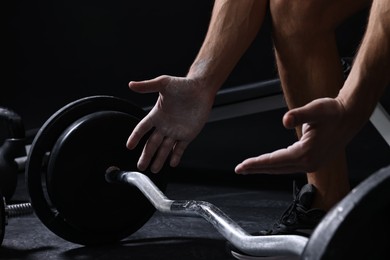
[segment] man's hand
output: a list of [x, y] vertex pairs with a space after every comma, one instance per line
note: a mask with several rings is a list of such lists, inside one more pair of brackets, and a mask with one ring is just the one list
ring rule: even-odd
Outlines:
[[292, 128], [302, 126], [302, 135], [301, 139], [285, 149], [281, 149], [273, 152], [244, 160], [243, 162], [236, 166], [235, 173], [242, 174], [269, 173], [280, 174], [285, 173], [308, 172], [313, 172], [329, 161], [333, 156], [338, 155], [358, 130], [349, 128], [347, 114], [341, 101], [337, 99], [325, 98], [321, 98], [313, 101], [305, 106], [291, 110], [284, 115], [283, 119], [283, 123], [286, 128]]
[[168, 157], [170, 156], [170, 166], [175, 167], [179, 164], [181, 158], [188, 144], [196, 137], [203, 127], [207, 120], [214, 100], [214, 96], [203, 89], [199, 82], [193, 79], [165, 76], [161, 76], [151, 80], [136, 82], [130, 82], [129, 87], [134, 91], [141, 93], [146, 93], [159, 92], [159, 96], [157, 101], [153, 108], [148, 114], [134, 129], [127, 142], [127, 147], [131, 149], [135, 148], [143, 136], [153, 129], [153, 131], [145, 145], [137, 166], [142, 172], [151, 164], [151, 171], [156, 173], [160, 171]]

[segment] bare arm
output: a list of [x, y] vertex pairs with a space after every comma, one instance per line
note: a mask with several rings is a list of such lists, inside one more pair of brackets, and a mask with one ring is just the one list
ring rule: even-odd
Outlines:
[[142, 93], [159, 92], [159, 97], [154, 107], [149, 113], [134, 129], [128, 140], [127, 146], [130, 150], [136, 147], [143, 136], [151, 130], [154, 129], [146, 144], [138, 162], [138, 169], [145, 170], [150, 164], [152, 172], [159, 172], [165, 162], [170, 155], [170, 165], [173, 167], [177, 166], [187, 146], [200, 132], [208, 118], [216, 93], [228, 76], [235, 65], [253, 40], [259, 29], [264, 17], [267, 0], [216, 0], [208, 32], [199, 52], [186, 77], [161, 76], [154, 79], [138, 82], [130, 82], [129, 86], [132, 90]]
[[230, 73], [238, 61], [254, 39], [260, 28], [265, 16], [268, 0], [216, 0], [211, 19], [209, 29], [204, 42], [199, 52], [188, 73], [187, 77], [197, 79], [203, 81], [206, 85], [211, 86], [214, 90], [218, 90]]
[[349, 76], [339, 94], [338, 98], [342, 103], [347, 113], [352, 113], [351, 118], [351, 126], [355, 126], [359, 128], [366, 123], [374, 109], [384, 90], [390, 82], [390, 0], [374, 0], [372, 7], [366, 33], [354, 62], [352, 70]]

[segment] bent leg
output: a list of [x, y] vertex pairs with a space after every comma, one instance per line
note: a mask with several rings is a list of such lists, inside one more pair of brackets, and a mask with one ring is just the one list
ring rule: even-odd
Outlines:
[[[336, 44], [335, 33], [337, 26], [349, 16], [369, 5], [371, 1], [367, 0], [326, 0], [320, 1], [301, 0], [297, 1], [283, 0], [271, 0], [270, 5], [273, 27], [273, 35], [276, 60], [287, 104], [290, 109], [304, 105], [316, 98], [325, 97], [335, 97], [343, 84], [342, 68]], [[313, 206], [327, 210], [345, 196], [350, 191], [345, 155], [345, 151], [339, 151], [334, 160], [315, 172], [307, 174], [308, 182], [316, 186], [318, 191]], [[298, 138], [301, 136], [301, 129], [297, 129]]]

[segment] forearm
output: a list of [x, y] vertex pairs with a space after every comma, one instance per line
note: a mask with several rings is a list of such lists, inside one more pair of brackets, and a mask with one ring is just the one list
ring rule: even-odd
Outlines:
[[366, 32], [354, 62], [352, 70], [349, 76], [340, 92], [338, 97], [342, 102], [347, 112], [351, 112], [352, 123], [357, 127], [361, 127], [369, 118], [384, 90], [390, 84], [390, 0], [374, 0], [371, 10]]
[[224, 82], [255, 37], [258, 32], [263, 20], [266, 10], [267, 0], [216, 0], [207, 34], [203, 44], [187, 75], [187, 77], [202, 81], [203, 85], [212, 91], [216, 92]]

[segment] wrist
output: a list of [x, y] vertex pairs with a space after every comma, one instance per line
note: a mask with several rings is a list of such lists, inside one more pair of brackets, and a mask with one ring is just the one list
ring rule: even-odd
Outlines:
[[213, 68], [213, 63], [209, 60], [201, 60], [193, 63], [188, 72], [186, 76], [189, 80], [193, 81], [199, 88], [206, 92], [212, 94], [214, 98], [216, 94], [220, 88], [225, 80], [225, 78]]
[[376, 102], [372, 101], [368, 94], [364, 95], [364, 93], [357, 90], [359, 88], [349, 88], [349, 86], [357, 86], [360, 81], [357, 79], [353, 80], [353, 79], [346, 82], [346, 84], [340, 91], [336, 99], [339, 103], [343, 112], [343, 124], [347, 130], [355, 135], [368, 121], [370, 117], [375, 106]]

